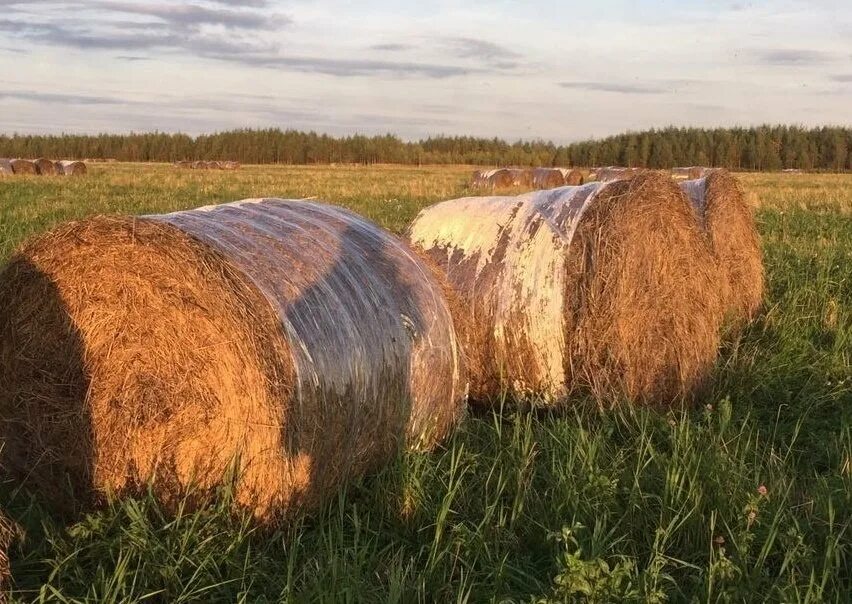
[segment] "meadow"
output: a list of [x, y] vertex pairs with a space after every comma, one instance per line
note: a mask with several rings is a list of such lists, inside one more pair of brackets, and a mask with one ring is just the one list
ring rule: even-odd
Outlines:
[[[852, 175], [740, 174], [761, 231], [767, 279], [767, 297], [762, 314], [742, 334], [726, 339], [708, 389], [692, 408], [663, 412], [632, 408], [602, 409], [580, 398], [560, 412], [515, 411], [509, 400], [492, 411], [475, 413], [437, 453], [402, 453], [380, 473], [349, 484], [320, 510], [274, 529], [256, 527], [249, 518], [231, 511], [227, 486], [210, 506], [167, 514], [148, 497], [119, 501], [70, 521], [52, 515], [32, 492], [0, 483], [0, 504], [27, 530], [23, 543], [12, 551], [13, 601], [296, 602], [615, 602], [852, 602]], [[158, 213], [250, 197], [312, 197], [346, 206], [399, 234], [424, 205], [470, 193], [468, 167], [304, 167], [246, 166], [235, 172], [179, 170], [164, 164], [94, 164], [86, 177], [13, 177], [0, 180], [0, 261], [5, 261], [24, 239], [63, 221], [101, 213]]]

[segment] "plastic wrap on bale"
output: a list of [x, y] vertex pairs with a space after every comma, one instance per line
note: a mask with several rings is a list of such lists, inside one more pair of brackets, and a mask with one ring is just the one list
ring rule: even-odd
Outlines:
[[461, 302], [465, 320], [457, 322], [470, 370], [472, 399], [487, 404], [506, 392], [515, 398], [540, 399], [550, 405], [564, 403], [568, 395], [577, 390], [590, 391], [603, 402], [629, 398], [648, 405], [664, 405], [685, 399], [704, 382], [714, 362], [719, 342], [721, 303], [716, 292], [718, 269], [710, 247], [695, 221], [688, 200], [668, 176], [646, 172], [631, 180], [562, 188], [517, 196], [464, 198], [440, 203], [423, 210], [409, 228], [409, 240], [440, 266]]
[[402, 445], [426, 450], [448, 435], [464, 413], [465, 372], [447, 302], [429, 269], [406, 244], [369, 222], [341, 208], [307, 201], [263, 199], [142, 218], [98, 218], [65, 225], [24, 245], [0, 276], [0, 402], [0, 416], [8, 442], [4, 465], [47, 484], [68, 478], [92, 495], [137, 490], [152, 480], [156, 495], [167, 504], [195, 485], [202, 492], [221, 483], [234, 461], [239, 465], [236, 500], [264, 519], [317, 503], [346, 480], [382, 466]]
[[703, 178], [681, 182], [680, 185], [691, 201], [719, 262], [721, 272], [720, 287], [725, 303], [727, 317], [732, 327], [737, 330], [754, 318], [762, 305], [764, 286], [764, 274], [760, 238], [755, 223], [752, 210], [746, 201], [741, 187], [736, 179], [725, 169], [709, 170]]

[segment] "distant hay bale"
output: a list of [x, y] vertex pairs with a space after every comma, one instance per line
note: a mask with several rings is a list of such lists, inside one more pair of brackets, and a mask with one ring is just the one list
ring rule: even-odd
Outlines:
[[60, 162], [62, 169], [61, 173], [67, 176], [78, 176], [87, 174], [87, 168], [84, 162], [73, 160], [65, 160]]
[[536, 189], [551, 189], [566, 185], [565, 180], [562, 170], [553, 168], [536, 168], [532, 170], [532, 186]]
[[603, 168], [599, 168], [595, 173], [595, 177], [598, 182], [609, 182], [617, 180], [627, 180], [637, 175], [641, 171], [637, 168], [613, 167], [607, 167]]
[[32, 161], [24, 159], [13, 159], [10, 161], [14, 175], [33, 175], [37, 174], [36, 167]]
[[457, 323], [470, 371], [473, 401], [488, 402], [506, 392], [515, 397], [541, 396], [549, 404], [561, 404], [573, 391], [590, 391], [601, 400], [627, 397], [648, 405], [665, 405], [688, 395], [704, 381], [716, 358], [722, 313], [716, 290], [718, 272], [715, 259], [683, 193], [667, 175], [646, 172], [629, 181], [592, 184], [531, 193], [515, 197], [473, 197], [442, 202], [423, 210], [410, 227], [409, 240], [444, 270], [465, 311], [465, 321]]
[[188, 169], [192, 167], [192, 162], [184, 160], [181, 160], [174, 162], [174, 166], [178, 168], [184, 169]]
[[0, 158], [0, 176], [5, 175], [13, 175], [14, 173], [13, 167], [11, 161], [5, 158]]
[[509, 168], [508, 171], [511, 176], [512, 180], [511, 186], [529, 188], [533, 186], [533, 179], [532, 170], [524, 168]]
[[211, 160], [206, 162], [205, 167], [212, 170], [220, 169], [221, 167], [219, 162], [214, 160]]
[[718, 169], [710, 171], [701, 179], [684, 181], [680, 185], [692, 202], [706, 231], [719, 262], [722, 273], [722, 285], [721, 289], [729, 319], [737, 328], [755, 317], [762, 304], [764, 288], [764, 274], [760, 238], [755, 223], [752, 210], [746, 201], [740, 184], [727, 170]]
[[578, 186], [584, 184], [585, 180], [583, 174], [580, 170], [567, 168], [558, 168], [562, 174], [566, 186]]
[[33, 161], [36, 168], [36, 172], [40, 175], [56, 175], [56, 170], [55, 163], [48, 159], [40, 158]]
[[203, 169], [207, 166], [205, 166], [205, 162], [196, 160], [191, 162], [190, 167], [192, 169]]
[[447, 303], [430, 271], [405, 244], [377, 226], [346, 210], [306, 200], [251, 200], [158, 216], [98, 218], [67, 224], [24, 245], [0, 275], [0, 429], [9, 442], [2, 465], [48, 487], [57, 480], [99, 493], [133, 491], [153, 478], [156, 497], [169, 504], [193, 482], [204, 490], [220, 483], [235, 459], [240, 467], [235, 500], [264, 520], [316, 504], [346, 480], [386, 464], [400, 446], [430, 448], [448, 434], [464, 414], [465, 371]]
[[478, 187], [483, 188], [508, 188], [513, 186], [513, 176], [510, 170], [505, 168], [499, 168], [480, 172], [479, 177], [474, 180], [473, 184]]
[[226, 170], [236, 170], [240, 168], [240, 163], [235, 161], [226, 161], [221, 163], [220, 168]]

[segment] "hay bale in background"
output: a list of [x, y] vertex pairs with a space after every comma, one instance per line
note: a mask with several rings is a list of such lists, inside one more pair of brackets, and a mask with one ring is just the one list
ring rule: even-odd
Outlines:
[[505, 392], [518, 397], [538, 396], [555, 405], [576, 389], [589, 390], [602, 399], [626, 397], [648, 404], [666, 404], [688, 394], [704, 380], [716, 359], [722, 312], [716, 292], [718, 273], [715, 259], [683, 193], [667, 175], [647, 172], [629, 181], [561, 188], [513, 197], [473, 197], [444, 202], [422, 210], [409, 229], [410, 240], [444, 270], [466, 313], [464, 323], [456, 323], [469, 361], [472, 397], [482, 403]]
[[240, 163], [235, 161], [226, 161], [221, 163], [220, 167], [225, 170], [236, 170], [240, 168]]
[[67, 176], [78, 176], [87, 174], [87, 168], [84, 162], [73, 160], [64, 160], [60, 162], [62, 169], [61, 173]]
[[43, 158], [39, 158], [33, 162], [39, 175], [56, 175], [56, 167], [54, 162], [48, 159]]
[[580, 170], [567, 168], [558, 168], [562, 174], [566, 186], [578, 186], [584, 184], [584, 178], [583, 174]]
[[627, 180], [637, 175], [641, 170], [637, 168], [613, 167], [598, 168], [595, 173], [595, 179], [599, 182], [609, 182], [617, 180]]
[[479, 177], [474, 179], [473, 184], [478, 187], [497, 188], [508, 188], [513, 186], [514, 179], [510, 170], [505, 168], [498, 168], [485, 171], [479, 173]]
[[11, 161], [5, 158], [0, 158], [0, 176], [5, 175], [13, 175], [14, 173], [13, 167]]
[[536, 168], [532, 170], [532, 186], [537, 189], [551, 189], [566, 185], [565, 180], [562, 170], [553, 168]]
[[33, 175], [37, 174], [35, 165], [32, 161], [24, 159], [12, 159], [10, 162], [14, 175]]
[[97, 218], [65, 225], [24, 245], [0, 276], [0, 425], [9, 442], [4, 466], [49, 485], [56, 479], [100, 492], [133, 490], [155, 477], [155, 494], [167, 504], [193, 481], [205, 488], [219, 484], [237, 456], [242, 466], [235, 499], [263, 519], [318, 501], [345, 481], [387, 462], [400, 445], [429, 448], [444, 437], [464, 414], [465, 374], [450, 313], [439, 287], [413, 251], [386, 231], [346, 210], [310, 201], [252, 200], [165, 215], [136, 218]]
[[533, 186], [532, 170], [525, 168], [509, 168], [508, 171], [512, 179], [511, 186], [529, 188]]
[[760, 238], [755, 223], [752, 210], [746, 201], [741, 187], [736, 179], [725, 169], [709, 170], [703, 178], [685, 181], [680, 185], [689, 197], [709, 238], [722, 272], [722, 291], [729, 319], [737, 328], [754, 318], [762, 305], [764, 286], [764, 276]]
[[174, 166], [178, 168], [184, 169], [188, 169], [192, 167], [192, 162], [184, 160], [181, 160], [174, 162]]

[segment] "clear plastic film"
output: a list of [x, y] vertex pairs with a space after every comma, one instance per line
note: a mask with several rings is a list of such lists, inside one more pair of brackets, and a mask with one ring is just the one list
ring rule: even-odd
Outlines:
[[477, 377], [483, 382], [492, 382], [492, 389], [486, 386], [484, 394], [496, 394], [501, 387], [517, 395], [537, 394], [552, 400], [564, 396], [566, 387], [565, 360], [566, 265], [568, 249], [583, 213], [606, 184], [594, 183], [584, 186], [559, 188], [512, 197], [470, 197], [440, 203], [421, 211], [408, 232], [412, 244], [424, 250], [446, 271], [449, 281], [463, 299], [471, 302], [470, 323], [484, 330], [478, 345], [494, 358], [493, 366], [477, 369], [490, 375]]
[[296, 402], [302, 417], [326, 418], [350, 426], [346, 433], [347, 443], [336, 443], [353, 452], [371, 448], [363, 440], [373, 438], [376, 425], [395, 425], [415, 444], [427, 445], [444, 435], [457, 420], [461, 412], [465, 389], [463, 369], [450, 313], [443, 295], [427, 268], [406, 245], [382, 229], [351, 212], [332, 206], [308, 201], [273, 199], [254, 199], [146, 218], [168, 223], [220, 252], [256, 285], [276, 313], [291, 353], [296, 376]]

